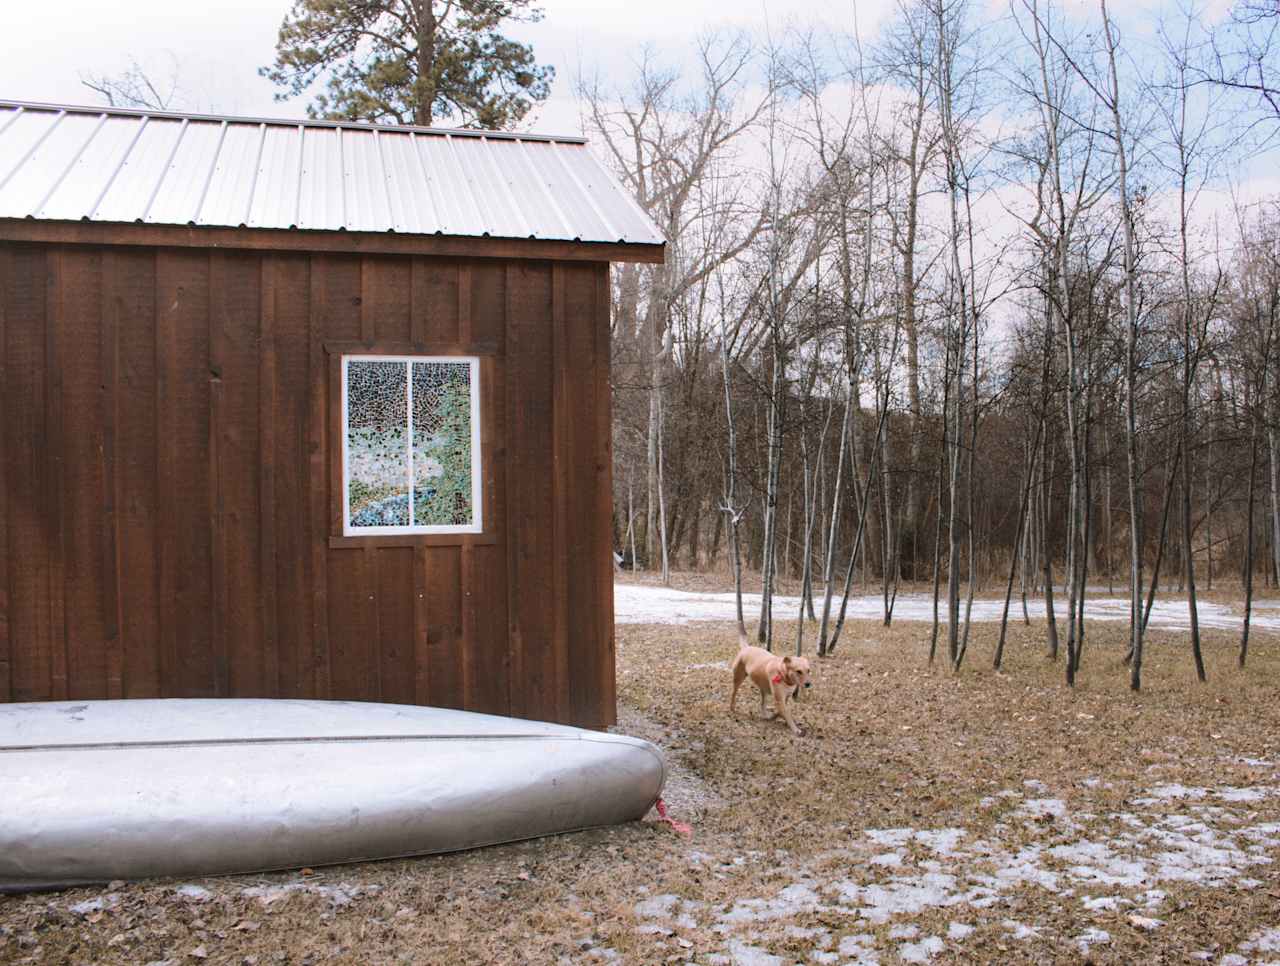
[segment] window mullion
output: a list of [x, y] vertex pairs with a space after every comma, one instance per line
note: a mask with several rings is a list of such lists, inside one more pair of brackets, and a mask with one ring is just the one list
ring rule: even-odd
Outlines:
[[408, 526], [412, 529], [414, 525], [414, 505], [413, 438], [413, 419], [414, 411], [412, 365], [412, 360], [406, 360], [407, 400], [407, 433], [406, 442], [408, 458]]

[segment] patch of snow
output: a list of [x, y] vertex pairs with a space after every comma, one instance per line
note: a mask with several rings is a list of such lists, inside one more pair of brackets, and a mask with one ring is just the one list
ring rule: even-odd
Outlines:
[[643, 918], [667, 918], [671, 917], [680, 901], [680, 896], [668, 893], [655, 896], [636, 904], [634, 910], [636, 915]]
[[811, 887], [803, 883], [797, 883], [782, 889], [772, 900], [753, 898], [739, 899], [728, 912], [721, 914], [720, 920], [725, 923], [739, 923], [790, 917], [819, 908], [822, 904], [821, 899]]
[[1153, 931], [1164, 924], [1163, 920], [1132, 914], [1128, 916], [1128, 922], [1136, 928], [1146, 931]]
[[1240, 946], [1241, 950], [1247, 952], [1280, 952], [1280, 926], [1255, 933], [1251, 938]]
[[1113, 886], [1136, 887], [1147, 881], [1147, 870], [1142, 862], [1124, 859], [1117, 855], [1108, 843], [1087, 840], [1070, 845], [1056, 846], [1048, 850], [1048, 854], [1064, 862], [1077, 862], [1068, 870], [1073, 877], [1088, 882]]
[[840, 956], [833, 952], [814, 950], [809, 952], [809, 958], [814, 962], [822, 964], [835, 964], [840, 962]]
[[868, 829], [863, 833], [879, 846], [895, 847], [905, 845], [915, 834], [915, 830], [910, 828], [898, 828], [894, 829]]
[[916, 937], [919, 933], [919, 926], [912, 924], [903, 924], [892, 927], [889, 931], [888, 935], [890, 939], [911, 939]]
[[930, 872], [917, 877], [895, 877], [885, 884], [875, 883], [865, 886], [847, 882], [837, 884], [840, 891], [849, 902], [858, 906], [860, 914], [872, 923], [883, 923], [900, 914], [917, 914], [927, 909], [955, 905], [963, 901], [964, 896], [956, 891], [957, 880], [953, 875]]
[[977, 927], [957, 922], [950, 922], [948, 929], [947, 938], [953, 940], [961, 940], [967, 937], [975, 931]]
[[1143, 806], [1153, 805], [1161, 801], [1189, 799], [1194, 800], [1203, 799], [1208, 793], [1208, 789], [1201, 787], [1186, 787], [1176, 782], [1154, 786], [1145, 797], [1134, 799], [1134, 803]]
[[758, 947], [739, 941], [731, 941], [728, 945], [728, 953], [730, 962], [736, 966], [784, 966], [786, 961], [781, 957], [770, 953]]
[[1011, 938], [1015, 940], [1023, 940], [1033, 938], [1038, 938], [1040, 934], [1036, 928], [1008, 919], [1002, 921], [1002, 926], [1013, 934]]
[[859, 966], [876, 966], [879, 962], [879, 956], [875, 949], [875, 937], [868, 934], [855, 934], [842, 937], [837, 948], [839, 955], [846, 958]]
[[191, 901], [202, 902], [206, 901], [212, 898], [212, 893], [207, 889], [201, 886], [193, 884], [185, 884], [178, 887], [174, 890], [176, 894]]
[[1243, 802], [1256, 802], [1264, 800], [1271, 795], [1275, 794], [1275, 789], [1267, 787], [1250, 787], [1246, 788], [1224, 787], [1215, 791], [1215, 796], [1224, 801], [1236, 803]]
[[344, 882], [333, 885], [295, 882], [281, 885], [263, 885], [242, 889], [239, 894], [243, 897], [256, 899], [263, 905], [269, 905], [292, 893], [297, 892], [316, 895], [325, 898], [335, 907], [343, 907], [360, 898], [378, 894], [382, 887], [378, 885], [359, 886]]
[[119, 895], [115, 893], [110, 893], [105, 895], [97, 896], [74, 904], [68, 907], [70, 912], [79, 915], [85, 916], [111, 908], [117, 905], [119, 901]]
[[902, 865], [904, 858], [903, 854], [895, 852], [877, 854], [869, 859], [870, 864], [887, 867], [894, 867]]
[[1087, 954], [1090, 946], [1095, 945], [1103, 945], [1111, 943], [1111, 937], [1109, 933], [1104, 930], [1093, 928], [1089, 928], [1076, 937], [1075, 941], [1082, 954]]
[[784, 931], [787, 936], [808, 941], [820, 948], [824, 948], [830, 945], [832, 940], [829, 930], [823, 927], [804, 927], [789, 925]]
[[944, 943], [939, 937], [929, 936], [917, 943], [905, 943], [900, 946], [898, 952], [900, 957], [904, 962], [915, 963], [926, 963], [934, 956], [942, 952], [944, 948]]
[[966, 830], [958, 828], [944, 828], [935, 830], [917, 831], [914, 836], [915, 840], [920, 842], [938, 854], [945, 857], [954, 857], [958, 854], [955, 850], [957, 845], [966, 835]]
[[[624, 583], [614, 583], [614, 615], [618, 623], [679, 624], [704, 621], [733, 622], [736, 618], [736, 596], [732, 593], [684, 592], [665, 587]], [[1128, 599], [1109, 597], [1088, 597], [1085, 604], [1087, 618], [1108, 622], [1128, 622], [1130, 605]], [[932, 596], [921, 594], [900, 594], [896, 600], [893, 619], [901, 621], [932, 621]], [[1186, 606], [1170, 601], [1155, 602], [1150, 615], [1150, 626], [1173, 631], [1189, 630]], [[1204, 601], [1199, 606], [1199, 626], [1219, 629], [1236, 629], [1241, 618], [1231, 606]], [[852, 619], [882, 619], [884, 610], [881, 595], [850, 595], [846, 615]], [[977, 622], [995, 622], [1001, 619], [1004, 599], [974, 599], [970, 618]], [[799, 612], [800, 598], [774, 595], [773, 614], [779, 620], [795, 620]], [[1257, 629], [1280, 630], [1280, 615], [1258, 613], [1251, 620]], [[761, 600], [759, 594], [742, 594], [744, 609], [759, 609]], [[1066, 597], [1055, 601], [1055, 607], [1065, 620]], [[1029, 606], [1038, 607], [1038, 613], [1044, 613], [1044, 602], [1028, 600]]]
[[1083, 906], [1087, 911], [1098, 911], [1103, 910], [1116, 911], [1123, 905], [1132, 905], [1131, 900], [1118, 896], [1103, 896], [1099, 897], [1087, 897], [1081, 901]]

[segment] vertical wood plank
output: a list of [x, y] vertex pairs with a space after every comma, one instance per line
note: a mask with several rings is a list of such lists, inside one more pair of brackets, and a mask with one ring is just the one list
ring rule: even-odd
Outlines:
[[[551, 265], [552, 300], [551, 355], [553, 369], [552, 404], [552, 567], [553, 629], [552, 640], [554, 675], [554, 721], [569, 722], [569, 645], [570, 597], [583, 591], [570, 581], [570, 518], [575, 504], [571, 503], [570, 479], [577, 454], [573, 445], [573, 421], [582, 414], [571, 407], [580, 400], [571, 399], [571, 357], [566, 306], [566, 269], [564, 263], [556, 262]], [[590, 360], [574, 359], [572, 363], [577, 368], [590, 366]], [[578, 519], [579, 526], [590, 526], [590, 515]]]
[[510, 270], [513, 263], [505, 263], [494, 260], [478, 260], [465, 263], [470, 281], [465, 291], [469, 294], [469, 319], [472, 341], [496, 344], [499, 355], [509, 353], [508, 343], [508, 313], [511, 301], [508, 285], [512, 275]]
[[277, 696], [281, 693], [280, 664], [277, 629], [277, 571], [276, 548], [277, 543], [275, 486], [277, 413], [276, 408], [276, 257], [265, 253], [260, 260], [260, 295], [258, 349], [258, 398], [259, 472], [258, 514], [260, 591], [258, 614], [262, 645], [262, 695]]
[[432, 681], [429, 631], [431, 608], [428, 598], [427, 550], [425, 546], [419, 545], [413, 548], [414, 569], [413, 574], [413, 650], [414, 674], [413, 701], [417, 704], [429, 704], [431, 700], [431, 685]]
[[427, 341], [427, 330], [429, 311], [429, 270], [421, 256], [415, 256], [410, 259], [410, 326], [411, 342], [420, 343]]
[[310, 351], [310, 291], [309, 258], [304, 255], [275, 256], [274, 335], [271, 419], [274, 490], [274, 505], [271, 515], [276, 536], [268, 552], [274, 554], [275, 601], [269, 613], [275, 627], [280, 697], [315, 697], [313, 550], [309, 537], [311, 533], [311, 502], [317, 489], [325, 493], [324, 479], [311, 477], [309, 452], [311, 392], [309, 380]]
[[381, 614], [379, 591], [379, 550], [372, 544], [366, 544], [354, 555], [358, 557], [359, 587], [362, 591], [362, 606], [359, 612], [361, 621], [360, 632], [367, 635], [372, 651], [363, 666], [363, 683], [359, 692], [361, 697], [372, 700], [382, 700], [383, 688], [383, 644], [380, 618]]
[[459, 612], [459, 639], [460, 643], [462, 707], [471, 710], [479, 710], [485, 703], [484, 697], [480, 692], [480, 685], [489, 683], [484, 680], [483, 670], [480, 666], [485, 644], [477, 639], [475, 605], [476, 567], [473, 543], [462, 543], [459, 549], [459, 579], [458, 590]]
[[387, 256], [378, 257], [370, 256], [365, 259], [362, 274], [361, 308], [362, 312], [362, 331], [370, 331], [374, 339], [386, 342], [406, 343], [411, 341], [413, 328], [412, 311], [413, 280], [411, 259]]
[[458, 295], [457, 334], [458, 341], [465, 345], [473, 341], [472, 311], [473, 297], [472, 277], [470, 264], [465, 262], [459, 262], [457, 268], [457, 279], [456, 283]]
[[49, 555], [47, 602], [50, 639], [50, 694], [55, 700], [68, 698], [68, 662], [65, 605], [64, 561], [66, 536], [63, 510], [65, 493], [64, 483], [63, 390], [63, 372], [57, 350], [57, 333], [64, 323], [62, 297], [65, 290], [63, 276], [63, 251], [59, 247], [47, 248], [45, 346], [46, 382], [44, 434], [44, 450], [48, 487], [45, 493], [45, 519], [48, 523]]
[[119, 419], [117, 433], [117, 474], [120, 498], [119, 513], [120, 598], [124, 697], [154, 697], [161, 694], [162, 666], [167, 659], [161, 636], [161, 599], [159, 559], [159, 483], [161, 444], [158, 408], [159, 377], [156, 363], [161, 353], [157, 327], [157, 282], [155, 250], [129, 249], [115, 252], [114, 298], [119, 312], [116, 336], [119, 357], [116, 394], [118, 411], [128, 418]]
[[310, 551], [307, 561], [307, 580], [312, 598], [311, 654], [312, 692], [317, 698], [332, 697], [331, 655], [329, 629], [328, 576], [329, 459], [328, 454], [328, 391], [329, 365], [323, 346], [328, 326], [324, 282], [328, 260], [322, 255], [312, 255], [308, 264], [308, 320], [309, 328], [308, 391], [309, 411], [307, 441], [309, 514], [308, 538]]
[[[520, 482], [507, 492], [508, 608], [509, 635], [513, 652], [512, 714], [543, 721], [555, 716], [556, 673], [553, 646], [553, 483], [548, 455], [553, 449], [552, 426], [551, 287], [548, 263], [510, 263], [506, 264], [507, 479]], [[485, 286], [475, 286], [477, 296]]]
[[415, 258], [414, 309], [414, 342], [456, 342], [460, 340], [459, 329], [460, 301], [469, 297], [469, 293], [460, 287], [457, 263], [432, 259]]
[[375, 320], [374, 315], [367, 303], [376, 286], [373, 277], [373, 256], [363, 256], [360, 260], [360, 281], [359, 290], [356, 296], [360, 306], [360, 325], [361, 339], [366, 343], [374, 341], [375, 336]]
[[270, 504], [264, 518], [262, 417], [263, 403], [261, 382], [265, 355], [268, 367], [274, 360], [261, 341], [265, 297], [262, 291], [263, 260], [270, 255], [220, 250], [209, 253], [210, 406], [209, 445], [212, 536], [213, 654], [216, 692], [221, 695], [244, 697], [276, 693], [273, 680], [266, 679], [267, 667], [274, 661], [273, 646], [265, 640], [264, 604], [274, 607], [274, 569], [264, 569], [263, 540], [273, 540]]
[[429, 602], [428, 649], [431, 670], [430, 685], [430, 704], [441, 707], [464, 708], [466, 699], [464, 684], [465, 642], [461, 636], [461, 608], [460, 593], [461, 571], [460, 548], [455, 546], [425, 547], [426, 596]]
[[0, 701], [14, 700], [12, 685], [12, 658], [10, 628], [10, 611], [11, 589], [9, 581], [9, 562], [10, 554], [8, 516], [9, 510], [7, 465], [8, 441], [8, 409], [6, 405], [7, 374], [3, 361], [7, 354], [6, 300], [4, 295], [13, 283], [11, 249], [10, 245], [0, 245]]
[[210, 621], [212, 607], [212, 536], [209, 525], [213, 496], [210, 475], [210, 419], [211, 403], [209, 254], [196, 250], [162, 249], [157, 252], [158, 344], [161, 357], [158, 378], [162, 481], [159, 487], [162, 591], [161, 605], [167, 615], [161, 620], [173, 676], [162, 684], [162, 692], [173, 696], [208, 697], [218, 694]]
[[102, 372], [102, 250], [96, 247], [72, 246], [59, 253], [60, 282], [57, 325], [51, 334], [61, 387], [58, 422], [57, 451], [61, 496], [59, 507], [62, 535], [62, 608], [68, 699], [90, 699], [107, 697], [107, 621], [104, 608], [103, 549], [104, 504], [103, 439], [104, 382]]
[[391, 547], [377, 549], [378, 622], [380, 669], [379, 700], [394, 703], [413, 703], [416, 685], [414, 620], [415, 616], [414, 547]]
[[209, 422], [208, 445], [209, 519], [211, 593], [210, 629], [212, 656], [213, 694], [225, 697], [233, 695], [227, 640], [228, 605], [226, 536], [223, 526], [225, 515], [222, 444], [228, 433], [227, 418], [224, 414], [224, 374], [227, 370], [228, 340], [227, 325], [231, 324], [225, 300], [229, 286], [233, 283], [225, 269], [225, 254], [211, 249], [208, 253], [209, 291]]
[[170, 255], [157, 250], [155, 270], [156, 295], [155, 390], [157, 469], [156, 491], [157, 499], [156, 553], [159, 592], [157, 601], [160, 648], [158, 694], [172, 695], [183, 694], [177, 650], [178, 618], [176, 597], [178, 561], [177, 548], [177, 516], [174, 497], [177, 481], [175, 449], [176, 445], [175, 385], [177, 374], [175, 322], [173, 316], [180, 303], [180, 289], [171, 279]]
[[121, 638], [123, 621], [120, 581], [120, 490], [116, 462], [116, 429], [119, 418], [119, 356], [120, 301], [118, 288], [121, 266], [114, 249], [107, 248], [102, 255], [100, 356], [101, 388], [99, 407], [103, 421], [101, 457], [102, 465], [101, 501], [103, 508], [102, 531], [102, 583], [101, 610], [103, 615], [106, 656], [106, 698], [115, 699], [124, 697], [124, 643]]
[[0, 289], [5, 308], [4, 378], [6, 439], [3, 454], [8, 505], [8, 542], [14, 558], [8, 576], [8, 625], [10, 642], [10, 694], [17, 701], [49, 699], [53, 696], [51, 674], [53, 642], [48, 620], [50, 537], [52, 522], [47, 519], [48, 465], [40, 441], [44, 438], [48, 384], [46, 352], [48, 261], [44, 248], [33, 246], [0, 246], [8, 256], [5, 283]]
[[612, 542], [613, 480], [611, 353], [611, 311], [610, 268], [609, 263], [599, 263], [595, 268], [594, 331], [596, 427], [594, 435], [596, 492], [597, 550], [597, 593], [594, 604], [597, 626], [594, 648], [599, 657], [599, 669], [594, 691], [597, 696], [597, 719], [587, 724], [601, 728], [616, 724], [616, 662]]
[[[380, 667], [376, 622], [376, 563], [364, 549], [328, 550], [328, 601], [332, 696], [356, 700], [376, 700]], [[325, 304], [325, 338], [335, 340], [372, 337], [374, 329], [372, 306], [366, 304], [366, 284], [373, 285], [371, 262], [369, 258], [328, 257], [323, 285]], [[326, 431], [330, 440], [326, 474], [332, 488], [341, 487], [341, 439], [340, 358], [335, 355], [329, 358]], [[341, 532], [340, 513], [334, 512], [321, 539], [327, 541], [328, 534]], [[330, 506], [340, 511], [338, 500], [331, 500]]]

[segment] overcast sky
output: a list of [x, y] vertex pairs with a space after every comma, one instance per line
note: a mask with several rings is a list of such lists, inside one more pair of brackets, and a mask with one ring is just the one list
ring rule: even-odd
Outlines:
[[[257, 68], [272, 61], [277, 30], [290, 4], [287, 0], [217, 0], [213, 3], [194, 3], [187, 0], [133, 0], [125, 4], [64, 0], [58, 3], [32, 2], [5, 4], [6, 33], [26, 43], [9, 43], [0, 64], [0, 98], [83, 104], [99, 104], [99, 98], [79, 82], [81, 73], [116, 74], [127, 67], [132, 56], [155, 77], [167, 77], [176, 57], [188, 109], [257, 116], [303, 117], [302, 101], [273, 102], [274, 86], [256, 75]], [[513, 33], [533, 45], [540, 62], [554, 64], [558, 77], [552, 97], [558, 102], [544, 108], [534, 127], [546, 131], [578, 128], [569, 88], [580, 63], [590, 69], [628, 63], [646, 43], [676, 51], [688, 49], [689, 41], [708, 26], [731, 22], [757, 27], [764, 21], [765, 5], [734, 5], [699, 0], [545, 0], [542, 23], [518, 26]], [[853, 28], [854, 5], [807, 0], [791, 0], [768, 7], [769, 18], [780, 25], [787, 17], [833, 21], [842, 29]], [[874, 31], [892, 5], [892, 0], [856, 0], [860, 28]]]
[[[175, 62], [183, 90], [182, 109], [255, 116], [302, 117], [304, 104], [300, 98], [277, 104], [272, 84], [257, 75], [257, 68], [272, 62], [277, 30], [292, 0], [132, 0], [126, 3], [104, 3], [100, 0], [62, 0], [58, 2], [8, 2], [4, 14], [7, 36], [26, 42], [8, 43], [0, 63], [0, 98], [82, 104], [100, 104], [100, 97], [80, 84], [82, 74], [118, 74], [135, 58], [156, 79], [171, 76]], [[686, 56], [696, 35], [715, 25], [738, 24], [761, 34], [767, 19], [776, 34], [790, 21], [824, 23], [838, 32], [874, 36], [895, 6], [895, 0], [765, 0], [732, 3], [688, 0], [542, 0], [545, 17], [541, 23], [515, 26], [513, 34], [534, 46], [539, 62], [553, 64], [558, 74], [551, 102], [542, 108], [534, 124], [535, 130], [568, 132], [579, 127], [570, 84], [580, 68], [623, 76], [647, 43], [665, 57]], [[1174, 10], [1178, 0], [1127, 0], [1113, 5], [1115, 17], [1138, 31], [1145, 30], [1161, 10]], [[1095, 0], [1064, 0], [1067, 11], [1077, 16], [1096, 17]], [[975, 0], [985, 17], [998, 16], [1008, 10], [1008, 0]], [[1212, 18], [1221, 15], [1231, 0], [1199, 0]]]
[[[176, 67], [183, 93], [177, 107], [194, 111], [272, 117], [304, 117], [304, 100], [273, 101], [274, 87], [256, 72], [272, 61], [277, 30], [292, 0], [218, 0], [196, 3], [185, 0], [134, 0], [121, 4], [90, 0], [8, 3], [4, 12], [7, 36], [25, 41], [7, 44], [0, 62], [0, 98], [80, 104], [101, 104], [100, 98], [80, 83], [81, 74], [118, 74], [135, 58], [156, 79], [167, 78]], [[599, 70], [605, 79], [626, 80], [646, 43], [667, 61], [688, 57], [696, 35], [718, 25], [737, 24], [763, 36], [766, 21], [777, 36], [789, 21], [826, 24], [835, 32], [874, 36], [896, 6], [896, 0], [773, 0], [732, 4], [692, 0], [542, 0], [545, 17], [539, 24], [517, 25], [512, 33], [533, 45], [539, 62], [553, 64], [558, 74], [551, 100], [541, 108], [532, 129], [546, 133], [577, 133], [580, 125], [571, 85], [579, 70]], [[1159, 15], [1176, 11], [1179, 0], [1124, 0], [1111, 6], [1127, 38], [1150, 33]], [[1231, 172], [1249, 182], [1247, 195], [1269, 194], [1280, 187], [1274, 153]], [[1062, 0], [1068, 16], [1090, 23], [1097, 21], [1096, 0]], [[1008, 11], [1008, 0], [974, 0], [984, 18], [997, 18]], [[1223, 16], [1232, 0], [1200, 0], [1210, 20]]]

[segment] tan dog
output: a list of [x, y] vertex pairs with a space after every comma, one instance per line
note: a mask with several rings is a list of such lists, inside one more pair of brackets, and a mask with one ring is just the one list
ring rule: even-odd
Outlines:
[[789, 699], [798, 694], [800, 687], [811, 687], [809, 660], [803, 657], [778, 656], [762, 648], [750, 645], [744, 632], [739, 629], [740, 649], [732, 664], [733, 688], [730, 705], [731, 715], [736, 716], [736, 700], [739, 688], [748, 676], [760, 691], [761, 715], [765, 713], [766, 695], [772, 693], [774, 705], [773, 718], [783, 716], [794, 735], [801, 735], [802, 731], [792, 718]]

